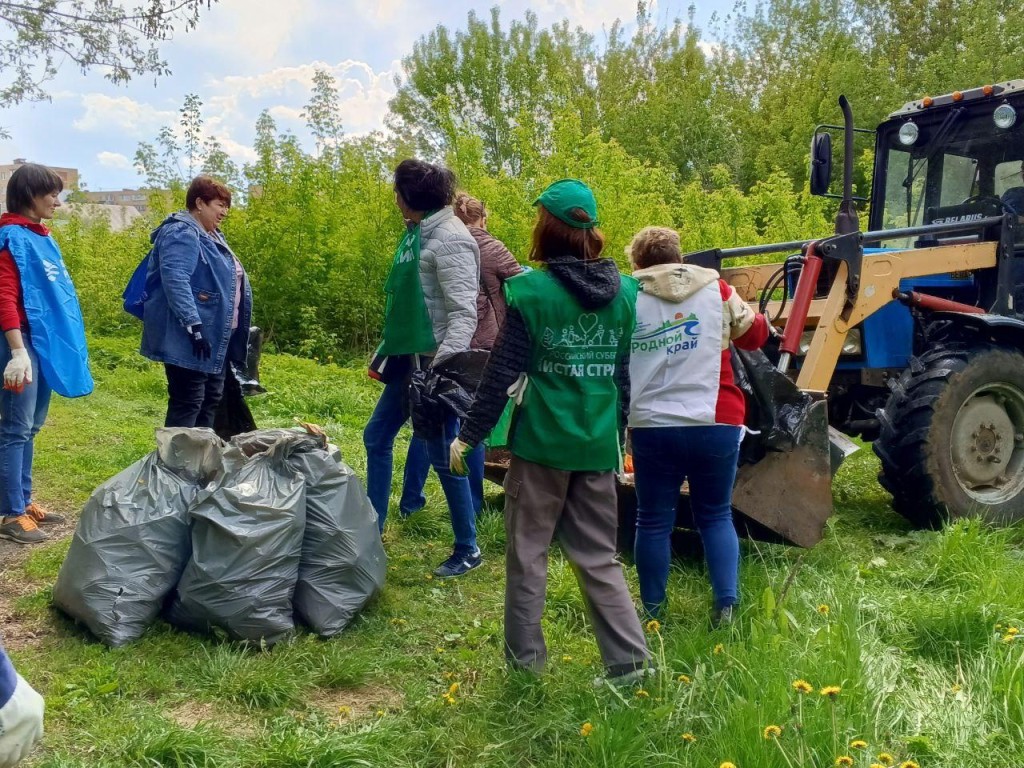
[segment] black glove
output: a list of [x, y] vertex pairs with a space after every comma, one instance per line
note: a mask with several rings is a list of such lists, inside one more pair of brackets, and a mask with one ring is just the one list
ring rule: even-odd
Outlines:
[[190, 337], [194, 357], [201, 360], [207, 360], [211, 358], [212, 349], [208, 340], [204, 338], [202, 333], [203, 325], [199, 323], [187, 327], [186, 330]]

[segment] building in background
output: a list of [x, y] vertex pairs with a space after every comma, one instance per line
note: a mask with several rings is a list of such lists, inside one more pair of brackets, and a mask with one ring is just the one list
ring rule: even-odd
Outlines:
[[[66, 200], [68, 195], [79, 188], [79, 171], [75, 168], [59, 167], [43, 163], [57, 173], [62, 180], [64, 187], [61, 200]], [[28, 162], [25, 158], [17, 158], [10, 164], [0, 164], [0, 182], [3, 186], [4, 193], [0, 198], [0, 212], [6, 212], [6, 187], [14, 171], [20, 166]]]
[[149, 194], [148, 190], [130, 189], [99, 191], [93, 191], [85, 190], [76, 197], [83, 202], [105, 205], [130, 206], [135, 208], [141, 213], [146, 213], [149, 208]]

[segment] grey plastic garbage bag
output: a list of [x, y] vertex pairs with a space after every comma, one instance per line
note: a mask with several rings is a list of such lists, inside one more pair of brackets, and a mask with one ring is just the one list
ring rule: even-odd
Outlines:
[[179, 583], [167, 617], [171, 623], [188, 630], [203, 632], [219, 627], [233, 639], [273, 645], [293, 630], [292, 597], [297, 579], [305, 519], [305, 481], [287, 465], [288, 457], [302, 439], [283, 436], [262, 452], [250, 458], [232, 455], [233, 449], [225, 452], [225, 463], [230, 469], [216, 486], [201, 492], [189, 512], [192, 523], [192, 554]]
[[[306, 525], [298, 580], [294, 596], [294, 609], [298, 618], [322, 636], [332, 636], [343, 631], [364, 606], [380, 592], [385, 582], [387, 560], [380, 537], [376, 514], [357, 475], [341, 461], [340, 452], [320, 437], [305, 435], [305, 439], [286, 461], [306, 482]], [[231, 444], [245, 454], [255, 453], [274, 441], [283, 430], [263, 430], [234, 437]]]
[[157, 450], [130, 466], [97, 488], [83, 508], [76, 531], [52, 592], [54, 605], [86, 626], [99, 640], [113, 647], [137, 640], [158, 614], [167, 595], [173, 590], [190, 555], [190, 541], [187, 516], [188, 506], [206, 482], [220, 471], [222, 443], [210, 429], [167, 428], [156, 430]]

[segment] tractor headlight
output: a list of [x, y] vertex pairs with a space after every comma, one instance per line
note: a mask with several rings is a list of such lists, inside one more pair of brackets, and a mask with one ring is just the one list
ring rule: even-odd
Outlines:
[[993, 120], [997, 128], [1004, 130], [1011, 128], [1016, 123], [1016, 110], [1010, 105], [1005, 103], [998, 106], [994, 111], [993, 116]]
[[[841, 351], [841, 355], [860, 355], [862, 351], [861, 332], [859, 328], [854, 328], [848, 332]], [[815, 332], [812, 328], [811, 330], [807, 330], [801, 335], [800, 348], [800, 355], [806, 355], [808, 351]]]
[[919, 136], [919, 128], [913, 121], [907, 121], [899, 128], [898, 136], [900, 143], [906, 146], [913, 145], [917, 140]]

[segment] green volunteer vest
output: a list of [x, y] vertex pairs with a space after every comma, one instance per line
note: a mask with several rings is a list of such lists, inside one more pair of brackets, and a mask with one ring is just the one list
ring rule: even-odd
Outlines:
[[508, 305], [521, 312], [532, 342], [528, 373], [529, 381], [522, 404], [517, 409], [509, 443], [511, 453], [526, 460], [554, 468], [571, 471], [608, 471], [619, 467], [620, 398], [615, 376], [620, 361], [628, 351], [635, 322], [635, 305], [639, 283], [631, 277], [620, 276], [621, 288], [615, 299], [603, 308], [588, 311], [547, 271], [537, 270], [514, 277], [504, 283]]
[[437, 348], [431, 320], [426, 306], [419, 274], [420, 252], [420, 226], [416, 225], [404, 233], [398, 245], [384, 290], [386, 295], [385, 316], [381, 342], [376, 352], [380, 355], [400, 355], [430, 352]]

